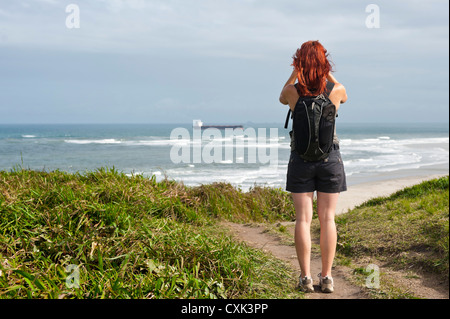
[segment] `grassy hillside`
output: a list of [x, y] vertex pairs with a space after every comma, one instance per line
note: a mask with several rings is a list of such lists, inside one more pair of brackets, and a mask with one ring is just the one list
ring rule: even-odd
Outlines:
[[[293, 208], [288, 194], [279, 190], [256, 187], [246, 194], [226, 184], [216, 184], [192, 187], [169, 181], [160, 182], [140, 176], [129, 177], [112, 169], [103, 169], [83, 174], [70, 174], [58, 171], [45, 172], [17, 169], [10, 172], [0, 172], [0, 298], [244, 298], [287, 297], [294, 285], [290, 271], [283, 263], [235, 241], [215, 224], [218, 218], [236, 221], [261, 221], [292, 220]], [[74, 279], [79, 273], [79, 280]]]
[[431, 180], [400, 191], [388, 197], [380, 197], [367, 202], [346, 214], [341, 215], [336, 218], [338, 233], [338, 241], [337, 252], [342, 256], [355, 260], [373, 257], [392, 268], [405, 271], [410, 270], [433, 273], [441, 277], [443, 281], [448, 283], [449, 273], [449, 176]]
[[[255, 187], [248, 192], [243, 192], [226, 183], [216, 183], [194, 187], [186, 187], [182, 184], [166, 180], [160, 182], [137, 175], [130, 177], [113, 169], [102, 168], [94, 172], [71, 174], [58, 171], [45, 172], [17, 169], [10, 172], [0, 171], [0, 298], [297, 298], [303, 296], [294, 289], [296, 281], [290, 268], [280, 261], [236, 241], [217, 223], [221, 220], [240, 222], [272, 222], [295, 219], [294, 211], [290, 195], [279, 189]], [[445, 177], [420, 184], [403, 190], [389, 197], [374, 199], [349, 212], [336, 218], [338, 230], [338, 259], [356, 261], [369, 256], [400, 269], [417, 269], [438, 274], [448, 282], [448, 238], [449, 178]]]

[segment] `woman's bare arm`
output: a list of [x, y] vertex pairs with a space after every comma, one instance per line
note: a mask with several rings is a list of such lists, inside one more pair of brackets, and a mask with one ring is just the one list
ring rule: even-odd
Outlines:
[[337, 81], [335, 77], [329, 72], [327, 79], [330, 82], [334, 82], [332, 83], [337, 84], [337, 89], [342, 92], [341, 94], [341, 98], [340, 103], [345, 103], [347, 100], [348, 99], [345, 87]]
[[286, 105], [288, 104], [288, 100], [286, 98], [283, 93], [284, 93], [286, 86], [295, 84], [295, 82], [297, 78], [297, 72], [295, 68], [294, 69], [290, 76], [288, 80], [285, 84], [280, 95], [279, 101], [283, 104]]
[[336, 84], [339, 83], [336, 79], [331, 73], [332, 72], [329, 72], [327, 78], [328, 81]]

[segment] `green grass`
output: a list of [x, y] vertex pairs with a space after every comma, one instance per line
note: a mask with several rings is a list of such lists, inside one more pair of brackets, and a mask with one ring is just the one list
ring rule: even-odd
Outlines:
[[[295, 291], [296, 280], [291, 269], [283, 262], [235, 240], [220, 224], [221, 219], [236, 222], [260, 222], [275, 225], [277, 221], [292, 221], [295, 217], [291, 196], [280, 189], [255, 187], [246, 193], [225, 183], [188, 187], [167, 179], [160, 182], [138, 175], [130, 177], [114, 169], [102, 168], [92, 172], [72, 174], [59, 171], [45, 172], [16, 168], [9, 172], [0, 171], [0, 298], [250, 298], [302, 298], [302, 294]], [[372, 257], [395, 269], [406, 270], [416, 269], [434, 273], [448, 282], [448, 241], [449, 176], [407, 188], [388, 197], [373, 199], [336, 219], [338, 234], [337, 260], [349, 266], [354, 266], [356, 276], [367, 277], [364, 266], [356, 262]], [[391, 286], [372, 292], [379, 298], [415, 298], [406, 291]], [[276, 231], [284, 234], [287, 228], [279, 224]], [[386, 281], [382, 273], [381, 281], [382, 287]], [[73, 279], [78, 273], [79, 281]]]
[[423, 271], [435, 274], [448, 283], [449, 269], [449, 178], [447, 177], [431, 180], [397, 192], [391, 196], [377, 198], [369, 201], [347, 213], [337, 217], [338, 241], [337, 252], [340, 258], [346, 262], [371, 257], [381, 261], [385, 265], [397, 270], [422, 272]]
[[[288, 194], [276, 189], [256, 187], [245, 193], [228, 184], [218, 183], [196, 187], [186, 187], [182, 184], [167, 180], [161, 182], [137, 175], [130, 177], [113, 169], [101, 168], [94, 172], [71, 174], [58, 171], [44, 172], [20, 169], [0, 173], [0, 298], [271, 298], [302, 297], [294, 289], [291, 270], [282, 262], [236, 241], [216, 223], [221, 219], [242, 222], [288, 220], [293, 219], [293, 208]], [[76, 265], [76, 270], [65, 271], [69, 265]], [[70, 278], [79, 273], [79, 282]]]

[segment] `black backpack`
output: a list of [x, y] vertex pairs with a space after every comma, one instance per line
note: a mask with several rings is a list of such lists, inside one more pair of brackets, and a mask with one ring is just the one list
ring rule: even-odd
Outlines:
[[[291, 147], [299, 154], [301, 158], [307, 161], [318, 161], [327, 158], [333, 146], [334, 133], [335, 129], [336, 107], [330, 100], [328, 96], [335, 84], [331, 82], [327, 82], [327, 84], [325, 92], [316, 96], [312, 96], [302, 97], [297, 86], [295, 86], [300, 96], [297, 102], [291, 117], [293, 120], [292, 129], [289, 133], [291, 137]], [[291, 110], [290, 108], [286, 118], [285, 127], [287, 130]]]

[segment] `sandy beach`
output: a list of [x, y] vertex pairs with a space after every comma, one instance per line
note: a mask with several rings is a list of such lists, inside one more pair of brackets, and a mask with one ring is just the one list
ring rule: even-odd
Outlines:
[[448, 174], [436, 174], [432, 175], [412, 176], [406, 177], [380, 180], [380, 181], [362, 183], [348, 186], [347, 192], [341, 192], [336, 210], [336, 215], [342, 214], [372, 198], [383, 196], [387, 196], [406, 187], [410, 187], [423, 181], [441, 177]]

